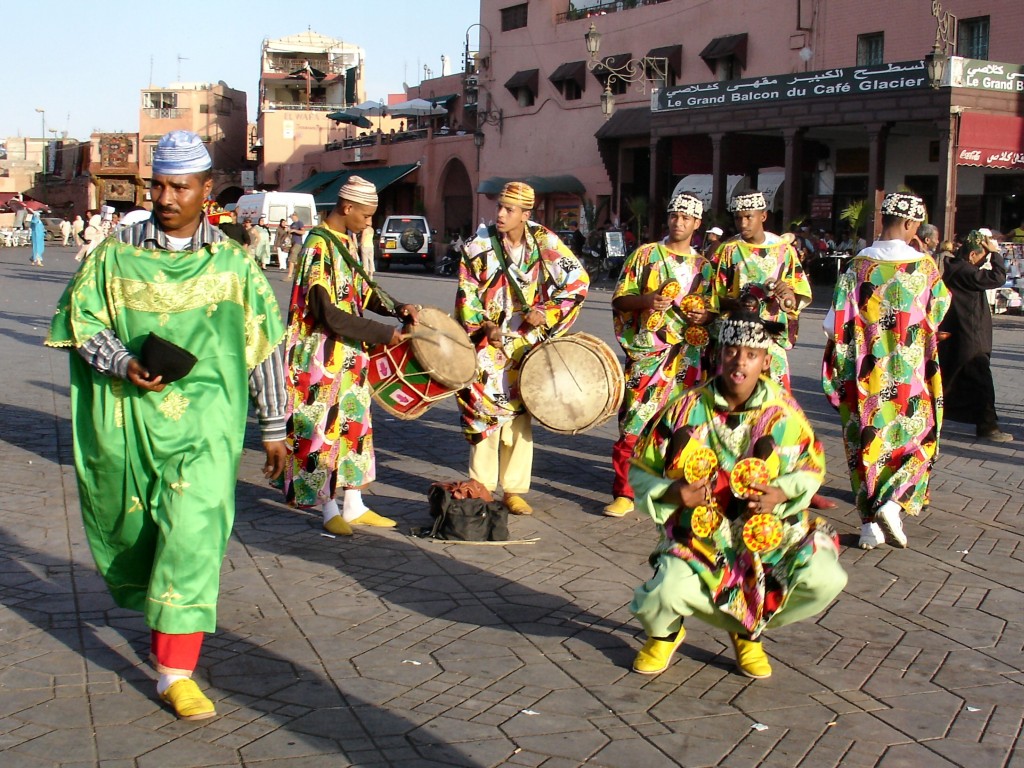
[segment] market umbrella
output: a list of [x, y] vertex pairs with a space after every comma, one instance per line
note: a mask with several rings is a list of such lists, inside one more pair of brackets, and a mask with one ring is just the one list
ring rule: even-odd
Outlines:
[[344, 112], [357, 115], [366, 116], [385, 116], [389, 114], [388, 108], [378, 101], [367, 100], [359, 104], [347, 107]]
[[389, 106], [388, 114], [394, 117], [407, 117], [438, 116], [447, 114], [448, 110], [425, 99], [418, 98]]
[[366, 116], [359, 114], [355, 114], [347, 110], [340, 110], [328, 114], [327, 117], [335, 122], [353, 125], [360, 128], [369, 129], [373, 127], [372, 123]]

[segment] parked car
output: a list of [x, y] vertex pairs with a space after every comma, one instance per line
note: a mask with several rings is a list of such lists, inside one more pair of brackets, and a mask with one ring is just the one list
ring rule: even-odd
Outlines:
[[389, 270], [392, 264], [418, 264], [428, 271], [433, 270], [433, 257], [432, 236], [437, 233], [431, 230], [425, 217], [416, 215], [393, 215], [387, 217], [383, 226], [379, 231], [379, 252], [376, 258], [376, 267], [383, 271]]
[[45, 240], [62, 240], [63, 236], [61, 232], [60, 225], [63, 220], [61, 217], [43, 216], [42, 220], [45, 232]]
[[250, 218], [255, 225], [260, 216], [264, 216], [269, 224], [276, 227], [281, 219], [288, 220], [293, 213], [297, 215], [305, 227], [312, 227], [318, 222], [314, 197], [309, 193], [269, 192], [261, 191], [244, 195], [234, 204], [227, 204], [224, 208], [224, 212], [229, 213], [233, 210], [237, 213], [237, 220], [239, 224], [243, 223], [245, 218]]

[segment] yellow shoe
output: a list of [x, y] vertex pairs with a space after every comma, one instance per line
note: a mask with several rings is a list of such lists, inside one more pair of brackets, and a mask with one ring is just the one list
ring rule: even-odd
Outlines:
[[179, 719], [186, 720], [201, 720], [216, 716], [216, 711], [213, 702], [202, 693], [196, 683], [190, 677], [173, 682], [160, 696], [163, 701], [171, 705]]
[[648, 675], [656, 675], [665, 671], [671, 663], [674, 653], [682, 643], [686, 635], [685, 627], [681, 626], [675, 638], [670, 640], [649, 638], [636, 656], [632, 668], [637, 673]]
[[772, 672], [769, 661], [761, 642], [743, 638], [735, 634], [729, 633], [735, 650], [737, 666], [740, 672], [748, 677], [756, 679], [762, 679], [770, 677]]
[[620, 518], [633, 511], [635, 507], [633, 499], [622, 496], [616, 496], [613, 502], [604, 507], [604, 515], [612, 517]]
[[328, 532], [335, 535], [352, 536], [353, 530], [349, 523], [344, 520], [341, 514], [332, 517], [327, 521], [323, 523], [324, 529]]
[[397, 522], [391, 519], [380, 515], [371, 510], [367, 509], [361, 516], [351, 521], [350, 525], [354, 526], [359, 525], [387, 528], [392, 528], [397, 526]]
[[504, 502], [510, 514], [517, 515], [530, 515], [534, 512], [532, 508], [521, 496], [506, 494], [504, 497]]

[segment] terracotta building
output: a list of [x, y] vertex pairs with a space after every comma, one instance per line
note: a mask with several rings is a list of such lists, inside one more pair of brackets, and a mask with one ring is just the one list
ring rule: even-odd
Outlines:
[[311, 31], [280, 38], [264, 40], [262, 49], [255, 148], [259, 159], [256, 183], [260, 188], [288, 189], [304, 179], [301, 171], [304, 154], [346, 137], [349, 133], [325, 118], [328, 113], [344, 109], [364, 100], [363, 74], [365, 65], [365, 53], [361, 47]]
[[246, 93], [229, 87], [222, 81], [218, 83], [173, 83], [165, 87], [150, 87], [142, 90], [139, 117], [139, 131], [138, 182], [145, 192], [152, 177], [152, 156], [159, 138], [169, 131], [182, 129], [196, 132], [207, 145], [213, 161], [214, 177], [213, 197], [222, 204], [235, 201], [253, 181], [243, 178], [247, 171], [250, 177], [255, 167], [247, 158], [249, 149]]

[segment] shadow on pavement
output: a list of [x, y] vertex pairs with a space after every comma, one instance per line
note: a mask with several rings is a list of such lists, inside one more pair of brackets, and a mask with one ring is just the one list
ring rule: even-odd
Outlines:
[[[345, 679], [337, 683], [321, 671], [282, 656], [233, 632], [220, 631], [207, 637], [197, 677], [217, 706], [220, 719], [260, 720], [265, 726], [253, 731], [252, 741], [238, 748], [239, 754], [254, 759], [299, 759], [317, 755], [333, 761], [343, 756], [353, 763], [429, 766], [476, 766], [480, 764], [458, 747], [442, 741], [418, 724], [344, 691]], [[89, 695], [97, 707], [97, 698], [121, 699], [110, 704], [127, 723], [154, 717], [161, 710], [170, 729], [191, 730], [203, 726], [176, 720], [169, 710], [155, 699], [155, 681], [147, 662], [150, 634], [139, 614], [115, 608], [98, 575], [91, 569], [75, 569], [66, 562], [22, 546], [0, 528], [0, 551], [6, 555], [0, 574], [0, 602], [26, 622], [56, 640], [91, 665], [110, 672], [134, 691], [126, 691], [120, 684], [110, 693]], [[8, 652], [21, 644], [46, 645], [31, 640], [31, 629], [6, 626], [5, 639]], [[378, 745], [399, 736], [406, 750], [414, 749], [420, 757], [389, 761], [382, 752], [397, 745]], [[125, 730], [120, 748], [132, 751], [133, 730]], [[18, 676], [0, 685], [10, 696], [18, 688]], [[103, 686], [93, 668], [88, 685]], [[4, 715], [32, 720], [32, 711]], [[214, 728], [209, 738], [216, 739], [223, 730]], [[68, 623], [71, 616], [80, 617], [77, 626]], [[267, 733], [268, 720], [279, 726]]]

